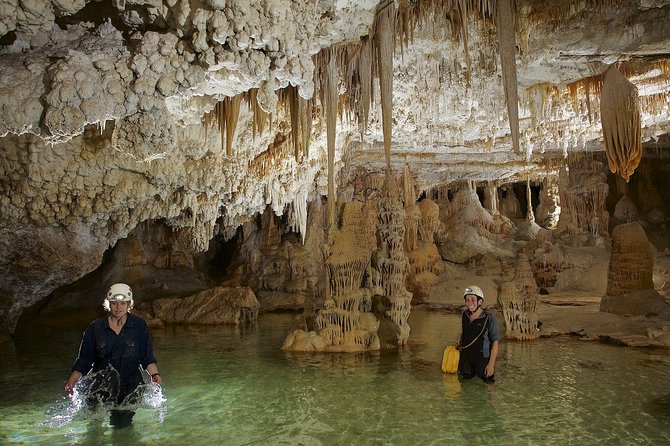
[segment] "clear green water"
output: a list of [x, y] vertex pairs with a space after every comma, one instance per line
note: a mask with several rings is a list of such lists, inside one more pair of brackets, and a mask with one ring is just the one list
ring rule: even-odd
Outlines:
[[105, 416], [79, 416], [61, 426], [48, 424], [64, 400], [61, 389], [78, 348], [82, 327], [67, 331], [52, 329], [0, 344], [0, 444], [79, 445], [429, 445], [670, 445], [670, 352], [619, 347], [567, 338], [542, 339], [531, 343], [502, 342], [494, 388], [475, 380], [460, 385], [439, 371], [443, 347], [455, 339], [458, 322], [457, 315], [414, 311], [410, 318], [412, 332], [409, 345], [401, 351], [372, 354], [286, 354], [278, 349], [295, 321], [295, 315], [261, 315], [257, 325], [244, 331], [233, 327], [174, 327], [153, 331], [154, 344], [164, 382], [164, 402], [160, 408], [139, 408], [131, 428], [114, 430]]

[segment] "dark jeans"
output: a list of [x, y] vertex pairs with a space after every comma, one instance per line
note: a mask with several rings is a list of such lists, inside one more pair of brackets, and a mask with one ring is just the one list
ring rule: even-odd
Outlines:
[[458, 373], [459, 379], [471, 379], [476, 376], [477, 376], [485, 382], [488, 383], [495, 383], [495, 375], [489, 376], [490, 377], [485, 376], [485, 370], [488, 363], [489, 359], [479, 355], [470, 356], [462, 352], [459, 360]]

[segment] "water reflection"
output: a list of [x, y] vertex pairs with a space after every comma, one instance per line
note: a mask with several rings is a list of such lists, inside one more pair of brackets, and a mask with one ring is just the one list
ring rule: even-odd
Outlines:
[[[91, 444], [232, 445], [262, 444], [323, 445], [524, 444], [670, 444], [668, 379], [670, 356], [667, 351], [624, 348], [566, 338], [544, 339], [529, 343], [502, 341], [494, 386], [475, 379], [461, 383], [454, 376], [440, 373], [442, 349], [456, 338], [459, 320], [457, 315], [413, 312], [410, 318], [412, 341], [399, 351], [348, 354], [288, 353], [278, 349], [295, 322], [292, 315], [263, 315], [256, 326], [241, 330], [233, 327], [171, 327], [153, 331], [154, 345], [160, 356], [165, 389], [152, 383], [142, 388], [142, 396], [132, 408], [137, 411], [130, 428], [111, 429], [108, 408], [98, 412], [86, 409], [84, 394], [71, 400], [61, 395], [63, 376], [67, 375], [71, 353], [80, 340], [81, 331], [54, 332], [49, 335], [17, 338], [15, 342], [0, 345], [0, 444], [81, 445]], [[44, 374], [45, 364], [52, 374]]]

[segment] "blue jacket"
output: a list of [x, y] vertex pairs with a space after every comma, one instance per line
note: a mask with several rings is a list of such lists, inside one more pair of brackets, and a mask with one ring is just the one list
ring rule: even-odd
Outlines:
[[80, 347], [78, 356], [72, 369], [78, 371], [84, 375], [92, 370], [96, 372], [104, 369], [110, 364], [119, 372], [121, 385], [141, 382], [141, 376], [140, 365], [144, 370], [149, 364], [157, 362], [153, 350], [149, 329], [146, 320], [128, 313], [126, 321], [118, 335], [110, 328], [107, 317], [93, 321], [85, 331]]

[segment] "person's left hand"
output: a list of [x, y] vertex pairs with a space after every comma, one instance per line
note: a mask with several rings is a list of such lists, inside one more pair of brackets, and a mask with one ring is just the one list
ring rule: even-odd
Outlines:
[[152, 382], [153, 382], [160, 385], [161, 383], [162, 385], [162, 380], [160, 375], [159, 374], [155, 374], [151, 376]]
[[488, 363], [485, 369], [485, 376], [488, 377], [493, 376], [495, 372], [494, 364]]

